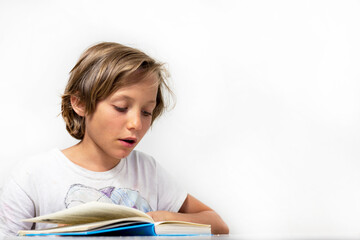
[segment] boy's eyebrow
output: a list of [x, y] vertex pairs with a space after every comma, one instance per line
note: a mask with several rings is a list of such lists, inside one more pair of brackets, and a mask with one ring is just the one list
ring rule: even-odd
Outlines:
[[[120, 100], [124, 99], [132, 101], [135, 100], [131, 97], [126, 95], [117, 95], [119, 96], [115, 96], [114, 95], [113, 100]], [[156, 100], [151, 100], [146, 103], [156, 103]]]

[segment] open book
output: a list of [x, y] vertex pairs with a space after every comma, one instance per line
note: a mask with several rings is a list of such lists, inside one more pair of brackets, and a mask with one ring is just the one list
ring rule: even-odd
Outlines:
[[84, 235], [119, 236], [145, 236], [168, 235], [196, 235], [211, 234], [211, 226], [202, 224], [178, 221], [174, 221], [154, 222], [150, 216], [139, 210], [120, 205], [98, 202], [90, 202], [78, 206], [50, 214], [29, 219], [22, 220], [26, 222], [61, 224], [66, 226], [37, 230], [22, 230], [18, 232], [19, 236], [59, 235], [79, 236]]

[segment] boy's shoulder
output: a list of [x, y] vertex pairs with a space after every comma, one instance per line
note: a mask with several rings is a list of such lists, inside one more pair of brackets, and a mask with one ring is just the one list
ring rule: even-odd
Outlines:
[[53, 149], [47, 151], [29, 156], [19, 160], [17, 164], [13, 167], [6, 182], [13, 182], [19, 186], [23, 189], [31, 189], [35, 185], [44, 182], [48, 181], [56, 172], [62, 172], [59, 161], [59, 157], [62, 152], [58, 149]]
[[15, 167], [14, 171], [17, 175], [22, 174], [35, 174], [44, 170], [45, 169], [50, 170], [53, 166], [54, 168], [57, 162], [57, 158], [59, 157], [60, 150], [58, 149], [50, 149], [52, 150], [45, 151], [41, 153], [38, 153], [20, 160], [18, 164]]

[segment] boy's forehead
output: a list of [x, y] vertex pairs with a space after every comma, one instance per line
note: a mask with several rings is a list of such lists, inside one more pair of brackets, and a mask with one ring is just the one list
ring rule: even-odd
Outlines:
[[142, 97], [149, 98], [156, 98], [157, 93], [160, 83], [158, 75], [154, 73], [144, 73], [134, 72], [129, 76], [121, 81], [114, 87], [112, 94], [108, 97], [112, 100], [124, 100], [132, 98], [132, 95], [139, 95], [139, 93]]
[[156, 98], [159, 85], [158, 82], [157, 82], [145, 80], [138, 83], [125, 86], [119, 88], [114, 91], [114, 93], [109, 96], [111, 100], [117, 101], [118, 100], [133, 100], [141, 98], [143, 100], [150, 103], [155, 102], [156, 102]]
[[[126, 95], [128, 94], [125, 92], [118, 92], [116, 93], [111, 96], [111, 100], [116, 101], [126, 100], [129, 101], [134, 101], [135, 99], [136, 98], [130, 95]], [[156, 103], [156, 99], [150, 98], [149, 97], [147, 103]], [[140, 97], [144, 98], [147, 96], [142, 96]]]

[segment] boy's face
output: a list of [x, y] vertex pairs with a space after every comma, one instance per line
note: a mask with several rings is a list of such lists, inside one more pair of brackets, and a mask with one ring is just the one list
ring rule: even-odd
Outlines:
[[139, 83], [118, 89], [115, 93], [103, 100], [98, 102], [95, 111], [89, 116], [85, 116], [85, 125], [86, 127], [83, 142], [89, 143], [97, 152], [113, 159], [120, 159], [126, 157], [130, 153], [143, 137], [151, 125], [152, 117], [152, 113], [156, 105], [156, 99], [158, 86], [157, 81], [158, 80], [155, 74], [147, 77]]

